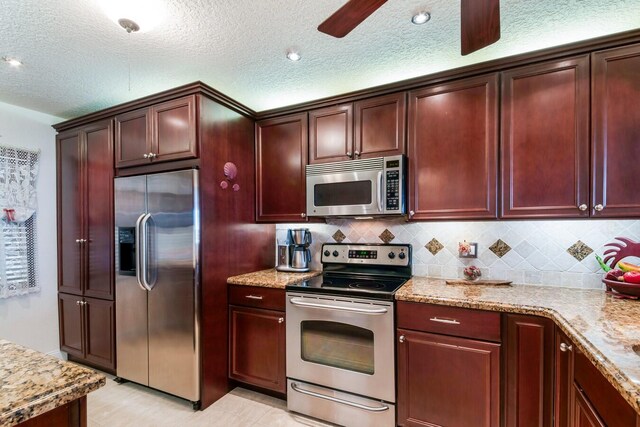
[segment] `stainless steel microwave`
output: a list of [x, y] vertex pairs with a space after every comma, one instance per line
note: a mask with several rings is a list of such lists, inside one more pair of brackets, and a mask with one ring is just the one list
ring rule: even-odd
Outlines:
[[406, 175], [405, 168], [406, 160], [403, 155], [308, 165], [306, 169], [307, 216], [333, 217], [361, 217], [391, 215], [401, 215], [405, 213]]

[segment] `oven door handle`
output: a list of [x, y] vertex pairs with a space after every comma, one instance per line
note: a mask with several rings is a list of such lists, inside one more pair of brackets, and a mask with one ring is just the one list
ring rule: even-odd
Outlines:
[[296, 383], [291, 383], [291, 388], [296, 392], [314, 397], [331, 401], [337, 403], [349, 406], [368, 411], [375, 412], [383, 412], [389, 410], [389, 406], [383, 405], [379, 407], [375, 407], [364, 405], [333, 397], [314, 392], [300, 388]]
[[375, 315], [379, 315], [384, 314], [388, 312], [387, 308], [382, 307], [372, 308], [364, 308], [352, 307], [318, 303], [307, 302], [300, 298], [295, 297], [290, 299], [291, 304], [298, 306], [305, 307], [323, 309], [344, 311], [357, 313], [362, 314]]
[[383, 213], [383, 205], [382, 207], [383, 201], [383, 193], [384, 189], [383, 176], [383, 172], [379, 170], [377, 179], [378, 183], [377, 201], [378, 209], [379, 213]]

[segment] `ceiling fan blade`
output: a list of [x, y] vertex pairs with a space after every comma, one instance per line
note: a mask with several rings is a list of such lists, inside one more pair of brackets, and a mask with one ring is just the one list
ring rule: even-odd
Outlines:
[[339, 38], [344, 37], [386, 2], [388, 0], [349, 0], [348, 2], [318, 26], [318, 30], [326, 34]]
[[500, 9], [499, 0], [461, 0], [461, 39], [462, 45], [461, 49], [462, 55], [466, 55], [476, 51], [494, 43], [500, 39]]

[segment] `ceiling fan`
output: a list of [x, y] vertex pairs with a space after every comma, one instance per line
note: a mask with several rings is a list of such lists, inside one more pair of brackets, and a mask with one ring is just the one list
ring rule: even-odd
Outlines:
[[[461, 0], [461, 52], [463, 56], [483, 48], [496, 42], [500, 37], [500, 13], [499, 0]], [[318, 30], [326, 34], [339, 38], [344, 37], [386, 2], [388, 0], [350, 0], [318, 26]]]

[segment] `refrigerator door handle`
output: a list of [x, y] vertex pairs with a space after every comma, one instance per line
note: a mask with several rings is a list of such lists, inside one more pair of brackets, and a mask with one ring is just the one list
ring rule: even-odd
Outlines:
[[136, 269], [138, 281], [141, 287], [147, 291], [152, 290], [147, 281], [148, 273], [148, 258], [147, 235], [146, 228], [147, 222], [151, 215], [145, 212], [137, 221], [136, 234], [136, 247], [137, 255], [136, 259], [137, 263]]
[[135, 230], [135, 259], [136, 267], [135, 265], [136, 275], [136, 279], [138, 284], [142, 290], [147, 291], [143, 283], [141, 276], [141, 269], [144, 262], [141, 260], [143, 252], [142, 247], [142, 242], [141, 229], [140, 225], [142, 221], [146, 215], [146, 213], [142, 213], [136, 221]]

